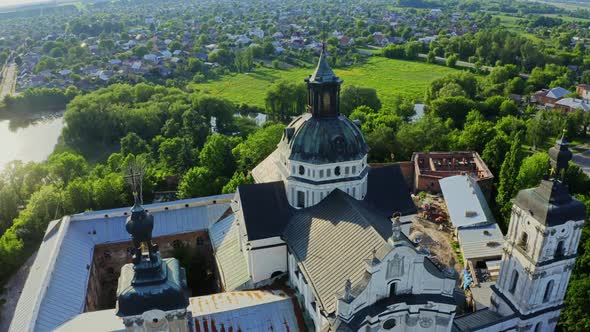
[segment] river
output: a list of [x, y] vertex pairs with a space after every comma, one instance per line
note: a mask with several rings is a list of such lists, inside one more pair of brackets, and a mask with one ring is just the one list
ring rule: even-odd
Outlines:
[[62, 111], [57, 113], [49, 113], [33, 117], [24, 118], [0, 119], [0, 172], [4, 169], [8, 162], [15, 160], [20, 160], [26, 163], [31, 161], [38, 162], [44, 161], [52, 152], [57, 142], [64, 124]]

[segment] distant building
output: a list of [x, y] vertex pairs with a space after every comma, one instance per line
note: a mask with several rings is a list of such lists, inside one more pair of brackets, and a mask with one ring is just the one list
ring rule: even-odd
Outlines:
[[425, 191], [433, 193], [440, 193], [441, 191], [439, 180], [447, 177], [466, 174], [474, 177], [477, 181], [487, 199], [491, 198], [491, 193], [494, 176], [488, 168], [477, 152], [420, 152], [414, 153], [410, 163], [405, 163], [413, 174], [413, 185], [414, 191]]
[[554, 108], [560, 110], [564, 112], [572, 112], [579, 109], [585, 111], [590, 111], [590, 104], [586, 100], [574, 98], [564, 98], [556, 102]]
[[548, 105], [552, 107], [557, 101], [563, 98], [567, 95], [571, 93], [570, 91], [560, 87], [558, 87], [551, 89], [544, 89], [536, 92], [533, 96], [533, 102], [544, 105]]
[[586, 101], [590, 101], [590, 85], [588, 84], [580, 84], [579, 86], [578, 84], [576, 91], [579, 96], [584, 100]]

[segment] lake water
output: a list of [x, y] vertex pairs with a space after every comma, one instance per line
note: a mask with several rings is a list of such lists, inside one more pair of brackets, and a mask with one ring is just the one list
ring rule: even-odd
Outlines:
[[30, 161], [40, 162], [44, 160], [52, 153], [60, 135], [64, 125], [63, 116], [63, 111], [58, 113], [45, 114], [35, 118], [22, 118], [6, 120], [0, 120], [0, 171], [3, 170], [7, 163], [13, 160], [20, 160], [26, 163]]

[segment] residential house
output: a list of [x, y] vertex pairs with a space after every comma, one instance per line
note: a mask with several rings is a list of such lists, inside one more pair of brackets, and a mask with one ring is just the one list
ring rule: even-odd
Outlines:
[[580, 84], [579, 86], [578, 84], [576, 91], [579, 96], [583, 99], [587, 101], [590, 101], [590, 85], [588, 84]]
[[590, 104], [586, 101], [582, 99], [572, 98], [563, 98], [555, 103], [555, 109], [558, 109], [564, 112], [571, 112], [580, 109], [584, 111], [589, 111], [590, 109]]
[[539, 91], [534, 94], [533, 98], [533, 102], [551, 107], [559, 100], [563, 98], [567, 95], [571, 93], [571, 92], [561, 87], [556, 87], [552, 89], [544, 89]]

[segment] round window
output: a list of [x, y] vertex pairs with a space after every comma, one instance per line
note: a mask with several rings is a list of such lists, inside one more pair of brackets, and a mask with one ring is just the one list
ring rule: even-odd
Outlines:
[[397, 323], [395, 319], [387, 319], [383, 324], [383, 329], [385, 330], [389, 330], [393, 329], [396, 325], [396, 323]]
[[334, 169], [334, 173], [336, 176], [340, 176], [341, 174], [341, 170], [339, 166], [338, 166]]
[[301, 175], [305, 175], [305, 170], [304, 166], [299, 166], [299, 174]]

